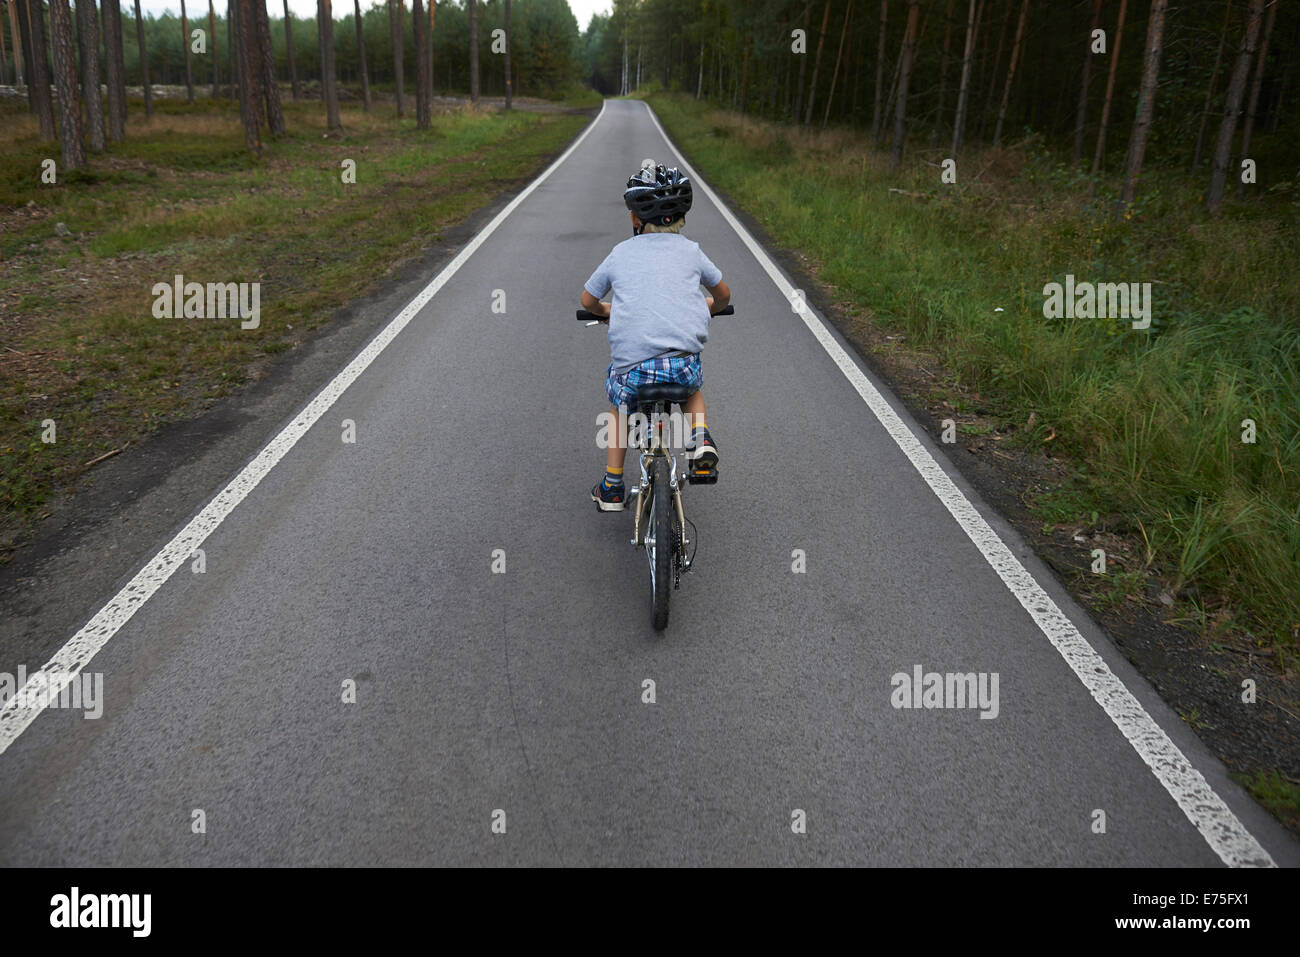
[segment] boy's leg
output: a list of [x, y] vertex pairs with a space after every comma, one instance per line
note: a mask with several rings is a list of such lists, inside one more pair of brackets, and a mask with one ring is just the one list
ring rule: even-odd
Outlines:
[[683, 407], [691, 437], [688, 459], [703, 470], [711, 470], [717, 468], [718, 456], [716, 445], [708, 431], [705, 416], [705, 404], [701, 388], [688, 398]]
[[611, 405], [610, 410], [616, 425], [610, 436], [610, 444], [607, 449], [606, 473], [600, 482], [593, 488], [591, 497], [602, 511], [623, 511], [626, 496], [623, 472], [627, 441], [626, 430], [626, 416], [620, 416], [618, 407]]
[[618, 426], [614, 431], [612, 441], [607, 450], [607, 474], [622, 476], [626, 453], [626, 433], [625, 429], [626, 417], [620, 416], [618, 407], [611, 406], [610, 410], [613, 417]]
[[693, 433], [696, 429], [705, 428], [705, 404], [701, 388], [688, 398], [683, 407], [685, 413], [687, 417], [686, 424], [689, 431]]

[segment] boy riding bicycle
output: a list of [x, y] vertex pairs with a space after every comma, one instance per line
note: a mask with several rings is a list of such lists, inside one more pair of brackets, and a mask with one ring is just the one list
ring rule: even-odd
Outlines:
[[[709, 315], [728, 306], [731, 293], [717, 268], [694, 242], [681, 235], [685, 215], [693, 203], [691, 182], [675, 168], [666, 169], [648, 161], [628, 182], [624, 197], [633, 227], [633, 237], [617, 245], [586, 282], [580, 300], [583, 308], [606, 319], [612, 360], [606, 374], [606, 392], [616, 422], [637, 409], [636, 394], [642, 386], [653, 383], [674, 383], [695, 389], [683, 406], [689, 424], [693, 424], [688, 462], [697, 470], [716, 470], [719, 452], [706, 426], [699, 351], [708, 336]], [[624, 465], [627, 437], [619, 427], [607, 452], [606, 474], [590, 494], [601, 511], [622, 511], [625, 504]], [[600, 299], [613, 289], [612, 304]], [[710, 296], [700, 294], [700, 285], [708, 289]]]

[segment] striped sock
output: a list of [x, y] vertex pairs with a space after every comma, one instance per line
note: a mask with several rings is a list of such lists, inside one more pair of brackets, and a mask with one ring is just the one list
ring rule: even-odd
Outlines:
[[603, 481], [606, 488], [622, 487], [624, 483], [623, 478], [623, 468], [616, 469], [607, 467], [605, 476]]

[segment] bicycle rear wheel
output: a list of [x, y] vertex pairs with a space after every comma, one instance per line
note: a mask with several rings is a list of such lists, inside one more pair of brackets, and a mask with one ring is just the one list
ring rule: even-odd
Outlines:
[[673, 504], [669, 464], [666, 458], [655, 458], [650, 472], [651, 486], [651, 500], [646, 548], [650, 566], [652, 594], [652, 620], [655, 630], [665, 629], [668, 620], [670, 595], [672, 588], [672, 559], [674, 548], [672, 525], [672, 510]]

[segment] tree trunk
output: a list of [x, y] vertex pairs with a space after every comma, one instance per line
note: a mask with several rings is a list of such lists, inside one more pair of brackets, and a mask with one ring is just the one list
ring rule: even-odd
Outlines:
[[898, 86], [902, 63], [901, 56], [895, 59], [895, 69], [885, 98], [884, 109], [881, 122], [882, 139], [888, 129], [893, 113], [895, 102], [895, 98]]
[[321, 50], [322, 92], [326, 108], [328, 129], [333, 130], [342, 129], [336, 86], [336, 70], [331, 0], [317, 0], [319, 41]]
[[[1288, 57], [1286, 65], [1282, 75], [1276, 99], [1273, 104], [1272, 113], [1272, 122], [1270, 126], [1270, 132], [1277, 132], [1286, 100], [1286, 95], [1291, 86], [1295, 64], [1295, 57]], [[1296, 42], [1293, 38], [1292, 48]]]
[[110, 142], [123, 140], [126, 116], [126, 95], [123, 45], [124, 41], [119, 0], [102, 0], [101, 16], [105, 40], [106, 60], [106, 77], [108, 92], [108, 135]]
[[744, 50], [742, 60], [742, 71], [740, 89], [740, 96], [739, 111], [742, 122], [745, 114], [747, 101], [748, 83], [748, 69], [750, 49], [750, 40], [748, 36], [745, 39]]
[[863, 31], [861, 25], [857, 24], [855, 16], [848, 54], [848, 64], [852, 71], [851, 76], [846, 71], [846, 90], [845, 95], [849, 97], [848, 104], [850, 123], [856, 128], [859, 108], [862, 76], [866, 58], [863, 53]]
[[[4, 83], [8, 78], [9, 74], [8, 69], [8, 62], [3, 21], [0, 19], [0, 83]], [[17, 75], [15, 71], [13, 82], [15, 86], [18, 85]], [[13, 36], [17, 37], [16, 30]]]
[[1075, 139], [1072, 156], [1072, 165], [1078, 166], [1082, 159], [1086, 128], [1086, 117], [1092, 57], [1092, 33], [1099, 28], [1101, 14], [1102, 0], [1093, 0], [1091, 23], [1085, 48], [1079, 99], [1076, 115]]
[[805, 128], [810, 124], [812, 116], [820, 64], [823, 51], [826, 33], [830, 14], [831, 0], [826, 0], [823, 17], [816, 54], [814, 59], [812, 75], [809, 87], [808, 100], [804, 122]]
[[888, 0], [881, 0], [881, 8], [880, 27], [877, 54], [872, 134], [874, 144], [879, 148], [881, 132], [881, 115], [887, 27], [887, 8]]
[[904, 146], [907, 99], [917, 43], [917, 28], [920, 11], [920, 0], [909, 0], [908, 14], [902, 51], [900, 61], [900, 78], [897, 105], [895, 112], [895, 133], [890, 165], [891, 172], [897, 171], [901, 163]]
[[85, 166], [86, 160], [84, 148], [79, 84], [77, 78], [77, 62], [73, 37], [72, 14], [67, 0], [50, 0], [50, 23], [54, 76], [59, 102], [59, 126], [64, 170], [78, 169]]
[[238, 17], [238, 5], [237, 0], [226, 0], [227, 50], [228, 72], [230, 80], [230, 99], [235, 100], [238, 96], [238, 86], [239, 78], [237, 56], [236, 57], [238, 47], [236, 26]]
[[945, 10], [945, 28], [943, 44], [936, 116], [932, 142], [937, 142], [942, 130], [942, 123], [947, 77], [950, 59], [951, 37], [953, 30], [953, 15], [955, 0], [948, 0]]
[[[804, 42], [804, 52], [799, 55], [799, 71], [796, 85], [795, 100], [793, 118], [794, 122], [798, 122], [798, 118], [802, 115], [802, 108], [804, 92], [804, 84], [807, 60], [807, 37], [805, 33]], [[812, 0], [807, 0], [800, 23], [806, 25], [811, 10]], [[701, 64], [701, 76], [704, 68]], [[703, 51], [703, 41], [700, 47]]]
[[429, 21], [426, 42], [428, 69], [428, 92], [431, 106], [434, 93], [434, 53], [433, 34], [436, 4], [434, 0], [427, 0]]
[[40, 137], [42, 141], [54, 141], [56, 137], [53, 104], [50, 88], [52, 83], [47, 53], [47, 43], [42, 0], [20, 0], [23, 6], [19, 17], [25, 17], [28, 28], [30, 73], [29, 82], [30, 103], [34, 108], [39, 121]]
[[135, 0], [135, 17], [139, 58], [142, 77], [142, 85], [146, 118], [152, 118], [152, 94], [148, 66], [148, 59], [140, 0]]
[[[1274, 0], [1269, 5], [1262, 40], [1259, 45], [1259, 53], [1247, 109], [1242, 141], [1242, 150], [1241, 155], [1243, 159], [1249, 158], [1249, 154], [1254, 124], [1266, 61], [1267, 54], [1272, 28], [1274, 23], [1279, 0]], [[1239, 200], [1244, 198], [1246, 184], [1242, 178], [1238, 176], [1237, 191]]]
[[237, 69], [231, 80], [238, 83], [240, 113], [245, 132], [246, 148], [260, 155], [261, 149], [259, 108], [252, 63], [254, 21], [251, 5], [253, 0], [232, 0], [232, 6], [237, 5], [236, 18], [233, 25], [235, 34], [234, 52], [236, 57]]
[[27, 69], [25, 73], [25, 81], [28, 107], [30, 115], [37, 115], [36, 88], [30, 75], [33, 56], [30, 17], [30, 0], [6, 0], [12, 16], [18, 11], [16, 15], [18, 25], [14, 34], [19, 38], [15, 45], [20, 48], [27, 63]]
[[993, 145], [995, 149], [999, 147], [1010, 95], [1021, 49], [1027, 20], [1030, 0], [1023, 0], [1013, 47], [993, 141]]
[[262, 57], [260, 40], [258, 32], [256, 11], [258, 0], [250, 0], [246, 9], [241, 3], [240, 10], [241, 26], [246, 12], [248, 16], [248, 46], [241, 52], [245, 58], [241, 76], [246, 76], [250, 85], [259, 131], [264, 113], [264, 98], [262, 88]]
[[402, 0], [388, 0], [388, 8], [390, 24], [390, 39], [393, 55], [395, 94], [397, 117], [404, 117], [404, 52], [403, 21], [404, 15]]
[[773, 118], [788, 119], [791, 104], [790, 99], [792, 70], [793, 72], [793, 57], [785, 57], [784, 84], [774, 88], [769, 108], [769, 115]]
[[10, 34], [12, 41], [12, 52], [14, 63], [14, 70], [15, 84], [30, 87], [27, 77], [24, 60], [22, 32], [19, 25], [16, 0], [6, 0], [6, 4], [10, 26]]
[[[898, 89], [902, 67], [902, 58], [900, 50], [900, 55], [895, 62], [896, 67], [886, 100], [885, 112], [881, 127], [887, 130], [893, 118], [897, 102], [896, 94]], [[918, 49], [923, 38], [925, 29], [928, 23], [928, 14], [921, 19], [919, 32], [913, 42], [913, 50]]]
[[253, 0], [253, 8], [259, 51], [258, 63], [260, 68], [259, 79], [262, 98], [269, 129], [273, 135], [282, 135], [287, 132], [281, 104], [268, 17], [265, 0]]
[[845, 41], [850, 31], [851, 15], [854, 5], [854, 0], [849, 0], [846, 9], [844, 21], [842, 26], [840, 40], [837, 51], [837, 55], [832, 75], [832, 79], [822, 123], [823, 130], [827, 127], [843, 54]]
[[1143, 71], [1136, 113], [1128, 151], [1126, 175], [1120, 202], [1120, 209], [1132, 204], [1136, 197], [1137, 183], [1142, 168], [1145, 150], [1151, 126], [1163, 47], [1163, 29], [1168, 0], [1153, 0], [1149, 19]]
[[[721, 104], [723, 100], [723, 96], [727, 95], [727, 91], [723, 90], [723, 44], [722, 40], [718, 40], [718, 49], [716, 49], [715, 58], [718, 62], [718, 87], [713, 93]], [[623, 56], [627, 56], [626, 52]]]
[[215, 100], [219, 95], [219, 75], [215, 25], [215, 14], [213, 0], [208, 0], [209, 10], [208, 24], [209, 28], [209, 47], [208, 54], [211, 58], [212, 64], [212, 71], [211, 78], [212, 88], [211, 97]]
[[296, 69], [296, 62], [292, 31], [292, 17], [288, 5], [288, 0], [283, 0], [284, 18], [284, 26], [287, 60], [290, 74], [291, 88], [291, 97], [295, 102], [301, 98], [301, 86]]
[[194, 95], [189, 30], [185, 0], [181, 0], [182, 43], [185, 61], [185, 80], [187, 91], [187, 103], [194, 104]]
[[955, 119], [951, 151], [952, 157], [955, 158], [961, 145], [969, 96], [971, 72], [976, 35], [976, 0], [969, 0], [969, 7], [967, 19], [967, 28], [957, 110]]
[[[505, 109], [509, 111], [512, 107], [512, 86], [510, 53], [511, 45], [510, 21], [511, 5], [510, 0], [504, 0], [504, 17], [505, 47], [504, 51], [505, 63]], [[435, 1], [429, 0], [431, 4]]]
[[81, 56], [81, 75], [82, 93], [86, 114], [88, 136], [91, 150], [97, 152], [105, 149], [106, 135], [103, 103], [100, 90], [99, 69], [99, 43], [98, 14], [93, 0], [77, 0], [76, 9], [78, 42]]
[[1103, 157], [1117, 69], [1128, 0], [1121, 0], [1117, 25], [1114, 36], [1114, 42], [1109, 53], [1111, 59], [1106, 89], [1099, 126], [1097, 142], [1092, 169], [1094, 175], [1099, 172]]
[[702, 87], [704, 75], [704, 53], [705, 47], [702, 39], [700, 46], [699, 61], [699, 69], [695, 99], [700, 100], [702, 93]]
[[477, 5], [476, 0], [467, 0], [469, 11], [469, 34], [470, 88], [471, 102], [478, 102], [480, 91]]
[[1001, 66], [1007, 28], [1009, 24], [1014, 0], [1004, 0], [1004, 15], [999, 34], [989, 86], [980, 123], [980, 128], [982, 132], [987, 130], [988, 120], [994, 101], [998, 76]]
[[1200, 160], [1214, 92], [1216, 86], [1226, 42], [1226, 38], [1232, 7], [1232, 0], [1225, 0], [1225, 14], [1214, 65], [1208, 87], [1197, 138], [1192, 165], [1192, 172], [1194, 172]]
[[1255, 51], [1263, 17], [1264, 0], [1250, 0], [1247, 24], [1236, 60], [1225, 100], [1223, 116], [1219, 131], [1207, 203], [1210, 212], [1216, 214], [1221, 210], [1233, 140], [1251, 58]]
[[413, 37], [416, 63], [416, 109], [418, 129], [430, 129], [430, 106], [427, 85], [427, 73], [428, 67], [424, 39], [426, 25], [420, 0], [412, 0]]
[[363, 110], [367, 112], [371, 109], [371, 96], [365, 52], [364, 36], [361, 12], [359, 6], [359, 0], [354, 0], [354, 16], [363, 96]]

